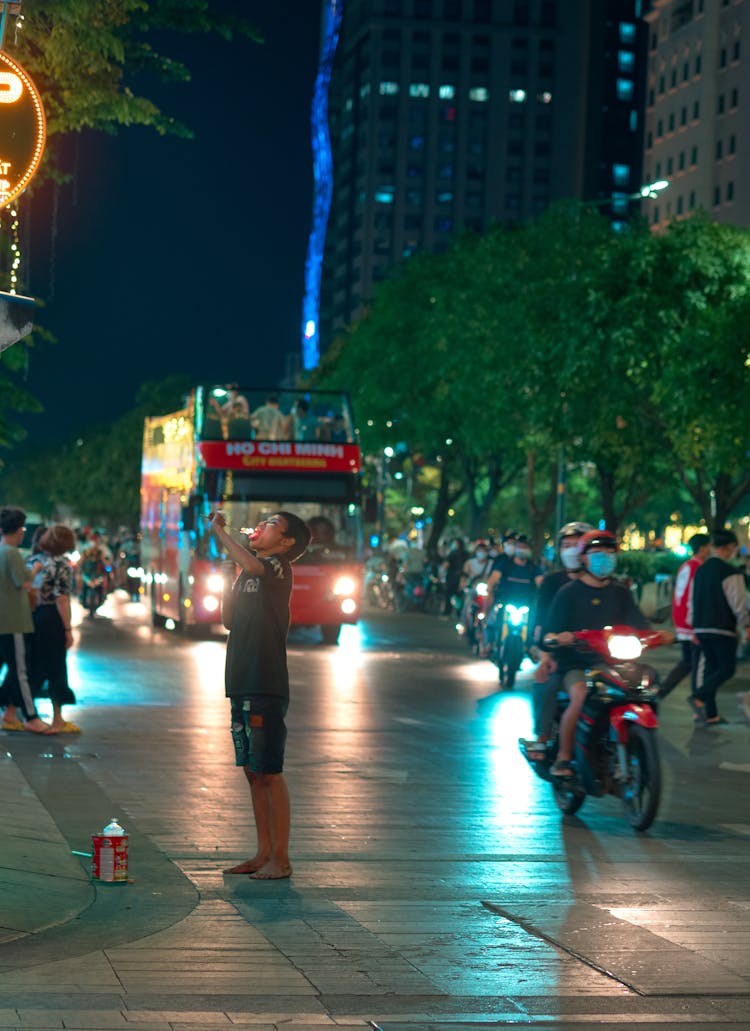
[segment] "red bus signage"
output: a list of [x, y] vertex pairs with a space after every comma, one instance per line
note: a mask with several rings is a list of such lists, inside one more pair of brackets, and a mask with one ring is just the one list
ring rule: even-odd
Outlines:
[[46, 123], [40, 94], [26, 72], [7, 53], [0, 51], [0, 208], [8, 204], [25, 189], [38, 168], [44, 149], [46, 137]]
[[245, 469], [278, 471], [291, 470], [302, 472], [306, 470], [314, 471], [359, 472], [361, 467], [360, 448], [354, 444], [311, 443], [276, 441], [204, 441], [198, 443], [200, 457], [206, 468], [241, 470]]

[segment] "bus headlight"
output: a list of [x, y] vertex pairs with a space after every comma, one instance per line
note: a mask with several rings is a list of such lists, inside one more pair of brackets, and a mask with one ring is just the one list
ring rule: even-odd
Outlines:
[[206, 585], [208, 590], [212, 592], [219, 593], [223, 591], [224, 581], [221, 574], [211, 574], [206, 579]]
[[356, 611], [357, 607], [356, 601], [352, 598], [345, 598], [341, 603], [341, 610], [344, 615], [352, 615]]
[[356, 584], [352, 577], [346, 576], [340, 576], [335, 582], [333, 588], [333, 593], [338, 596], [345, 595], [352, 595], [356, 589]]
[[214, 612], [218, 610], [220, 604], [219, 600], [213, 595], [208, 595], [203, 598], [202, 602], [204, 609], [208, 612]]

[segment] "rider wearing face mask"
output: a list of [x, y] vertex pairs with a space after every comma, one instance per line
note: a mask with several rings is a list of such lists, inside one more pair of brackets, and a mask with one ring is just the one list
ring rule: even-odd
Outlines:
[[560, 725], [560, 744], [557, 761], [552, 769], [554, 775], [566, 777], [574, 775], [571, 765], [575, 741], [576, 725], [587, 694], [584, 670], [590, 662], [590, 656], [576, 648], [574, 632], [585, 629], [595, 630], [618, 624], [626, 625], [639, 629], [649, 629], [649, 624], [636, 604], [628, 588], [612, 579], [617, 563], [617, 541], [615, 535], [606, 530], [589, 530], [578, 539], [578, 550], [583, 570], [576, 580], [563, 587], [555, 596], [543, 629], [542, 647], [553, 644], [563, 687], [571, 699], [563, 714]]
[[[536, 612], [536, 624], [532, 639], [537, 649], [540, 643], [543, 627], [554, 598], [562, 587], [579, 578], [583, 571], [578, 545], [581, 537], [592, 528], [590, 524], [583, 522], [571, 522], [564, 525], [558, 533], [558, 547], [562, 568], [545, 574], [539, 589]], [[534, 676], [533, 701], [535, 738], [520, 740], [530, 761], [544, 757], [555, 713], [559, 680], [556, 674], [557, 663], [550, 653], [542, 651]]]
[[488, 596], [498, 602], [532, 606], [536, 592], [542, 580], [542, 570], [531, 561], [531, 547], [527, 536], [523, 534], [514, 534], [512, 538], [507, 536], [503, 541], [503, 554], [495, 559], [488, 583]]

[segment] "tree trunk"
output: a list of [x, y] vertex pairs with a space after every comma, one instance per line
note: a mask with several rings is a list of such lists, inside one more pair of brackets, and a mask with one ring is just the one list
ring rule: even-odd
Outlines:
[[451, 491], [450, 482], [450, 474], [448, 462], [444, 461], [440, 465], [440, 475], [437, 499], [433, 511], [431, 528], [426, 547], [427, 556], [432, 561], [439, 559], [438, 544], [448, 519], [448, 513], [465, 490], [463, 485]]
[[555, 509], [557, 498], [557, 470], [555, 462], [548, 462], [549, 486], [540, 503], [537, 499], [536, 485], [537, 475], [535, 450], [527, 451], [526, 460], [526, 496], [531, 525], [532, 553], [537, 560], [541, 557], [544, 541], [544, 532]]

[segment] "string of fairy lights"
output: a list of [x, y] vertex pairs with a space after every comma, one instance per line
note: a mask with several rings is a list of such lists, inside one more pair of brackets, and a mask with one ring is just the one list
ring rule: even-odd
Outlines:
[[15, 205], [8, 208], [6, 218], [0, 221], [0, 229], [7, 227], [10, 232], [11, 241], [9, 247], [9, 280], [10, 284], [8, 290], [9, 294], [16, 294], [19, 281], [22, 258], [20, 243], [20, 219], [18, 209]]

